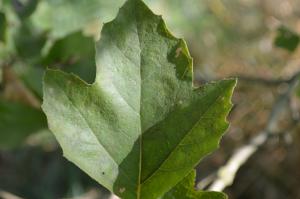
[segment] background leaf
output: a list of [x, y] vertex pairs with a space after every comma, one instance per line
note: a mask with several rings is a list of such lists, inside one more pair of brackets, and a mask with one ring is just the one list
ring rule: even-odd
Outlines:
[[0, 43], [1, 41], [3, 42], [5, 41], [6, 33], [7, 23], [6, 25], [7, 21], [6, 23], [6, 18], [4, 13], [0, 12]]
[[0, 100], [0, 148], [10, 148], [18, 146], [23, 142], [25, 138], [29, 135], [45, 128], [47, 128], [47, 123], [46, 118], [41, 111], [31, 107], [24, 105], [20, 103], [16, 103]]
[[278, 31], [277, 37], [275, 39], [275, 44], [277, 47], [285, 49], [291, 52], [295, 51], [298, 46], [300, 39], [299, 35], [296, 33], [283, 26], [279, 28]]
[[49, 30], [52, 38], [61, 38], [71, 33], [76, 32], [82, 29], [90, 23], [96, 20], [106, 21], [111, 19], [115, 16], [117, 12], [119, 7], [124, 3], [124, 0], [105, 1], [101, 0], [91, 0], [87, 1], [77, 0], [44, 0], [39, 3], [36, 11], [32, 17], [34, 22], [40, 27]]
[[13, 7], [20, 18], [22, 20], [30, 16], [35, 10], [37, 6], [39, 1], [37, 0], [29, 0], [25, 1], [19, 0], [11, 0]]
[[76, 32], [56, 41], [49, 50], [48, 54], [43, 61], [43, 65], [46, 65], [50, 67], [54, 67], [59, 68], [69, 73], [73, 73], [77, 75], [88, 83], [92, 83], [94, 81], [96, 72], [96, 65], [94, 57], [95, 57], [95, 43], [92, 37], [85, 36], [80, 32]]

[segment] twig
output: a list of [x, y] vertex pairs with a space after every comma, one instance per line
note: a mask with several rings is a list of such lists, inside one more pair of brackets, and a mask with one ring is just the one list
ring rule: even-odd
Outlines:
[[108, 198], [111, 199], [121, 199], [115, 195], [112, 195]]
[[270, 79], [255, 77], [246, 76], [240, 75], [236, 75], [237, 78], [238, 76], [239, 81], [249, 82], [250, 83], [263, 84], [267, 86], [277, 86], [283, 83], [285, 83], [289, 80], [283, 79]]
[[19, 197], [8, 192], [4, 191], [1, 191], [0, 189], [0, 198], [5, 199], [23, 199]]
[[[234, 74], [236, 75], [232, 75], [229, 77], [234, 77], [238, 78], [239, 82], [242, 82], [265, 85], [266, 86], [278, 86], [284, 83], [286, 83], [291, 79], [282, 78], [276, 79], [257, 77], [247, 76], [239, 74]], [[201, 76], [200, 78], [196, 79], [196, 82], [201, 84], [204, 83], [216, 80], [218, 79], [210, 77], [205, 77]]]
[[274, 105], [269, 117], [267, 124], [264, 130], [259, 133], [258, 135], [251, 139], [248, 144], [239, 148], [231, 157], [226, 164], [219, 169], [217, 173], [217, 179], [213, 181], [211, 185], [207, 190], [216, 191], [222, 191], [228, 186], [232, 184], [235, 178], [237, 172], [242, 165], [262, 146], [270, 136], [278, 133], [277, 131], [279, 123], [280, 118], [282, 114], [287, 107], [291, 95], [295, 88], [298, 83], [298, 79], [300, 72], [297, 72], [293, 77], [288, 80], [282, 81], [278, 79], [278, 82], [289, 84], [287, 90], [279, 97]]
[[100, 193], [102, 192], [96, 189], [92, 189], [82, 195], [70, 198], [63, 198], [66, 199], [91, 199], [108, 198], [104, 196], [106, 195], [102, 193]]

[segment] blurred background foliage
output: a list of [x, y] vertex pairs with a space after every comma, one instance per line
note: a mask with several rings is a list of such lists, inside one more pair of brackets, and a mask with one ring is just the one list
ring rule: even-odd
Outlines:
[[[38, 199], [69, 198], [104, 198], [108, 196], [107, 192], [73, 165], [65, 160], [53, 136], [47, 129], [47, 122], [41, 110], [43, 73], [46, 68], [55, 68], [76, 74], [89, 83], [93, 82], [95, 75], [94, 42], [99, 39], [102, 24], [113, 19], [125, 0], [0, 0], [0, 198], [9, 199], [11, 193], [23, 198]], [[144, 0], [156, 13], [163, 15], [169, 28], [175, 35], [186, 39], [194, 60], [195, 84], [199, 85], [205, 82], [233, 76], [240, 79], [233, 99], [235, 106], [230, 116], [231, 126], [221, 144], [221, 148], [198, 166], [198, 182], [223, 165], [233, 152], [262, 130], [268, 122], [268, 116], [277, 98], [287, 87], [286, 82], [280, 80], [287, 79], [300, 70], [300, 51], [298, 47], [300, 28], [300, 0]], [[224, 191], [232, 198], [240, 198], [293, 199], [300, 198], [300, 174], [299, 170], [300, 160], [300, 146], [299, 129], [297, 125], [291, 131], [273, 137], [241, 168], [233, 185]], [[284, 131], [295, 115], [299, 114], [299, 100], [296, 93], [290, 99], [290, 114], [283, 119], [278, 128]], [[296, 89], [299, 95], [300, 89]]]

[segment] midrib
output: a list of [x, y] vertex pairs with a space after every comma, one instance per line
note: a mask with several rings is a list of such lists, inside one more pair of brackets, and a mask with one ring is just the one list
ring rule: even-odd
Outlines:
[[135, 22], [137, 34], [138, 39], [138, 43], [140, 50], [140, 56], [139, 54], [140, 60], [140, 68], [139, 66], [140, 74], [140, 105], [139, 109], [140, 113], [140, 133], [139, 140], [140, 138], [139, 153], [139, 172], [138, 177], [137, 194], [137, 199], [140, 199], [141, 197], [141, 181], [142, 163], [142, 146], [143, 148], [142, 139], [142, 117], [141, 113], [142, 99], [142, 62], [142, 52], [140, 36], [138, 21], [138, 13], [137, 15], [138, 10], [136, 7], [135, 9], [137, 12], [135, 12]]

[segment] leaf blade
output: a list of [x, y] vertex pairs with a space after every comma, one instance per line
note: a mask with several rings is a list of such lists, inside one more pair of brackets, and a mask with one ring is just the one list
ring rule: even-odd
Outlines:
[[196, 191], [194, 187], [194, 182], [196, 175], [196, 173], [194, 169], [188, 176], [187, 176], [171, 190], [163, 196], [163, 199], [174, 199], [178, 198], [191, 199], [227, 199], [226, 195], [222, 193], [217, 192], [203, 191]]
[[[43, 108], [47, 115], [50, 127], [56, 136], [63, 148], [65, 156], [80, 167], [101, 184], [121, 197], [126, 199], [137, 198], [150, 199], [160, 197], [178, 183], [199, 161], [205, 155], [217, 146], [219, 138], [228, 125], [224, 120], [231, 107], [230, 99], [236, 80], [227, 80], [205, 85], [198, 89], [192, 87], [192, 61], [184, 41], [176, 38], [169, 33], [161, 17], [153, 14], [151, 10], [140, 0], [129, 0], [120, 10], [116, 19], [104, 25], [100, 41], [96, 45], [96, 54], [97, 72], [95, 81], [91, 86], [73, 75], [68, 75], [59, 71], [47, 71], [44, 82], [44, 99]], [[193, 156], [187, 162], [179, 145], [183, 145], [193, 152]], [[181, 171], [160, 172], [167, 169], [183, 167]], [[189, 144], [197, 137], [202, 139], [200, 144]], [[100, 165], [96, 169], [94, 165]], [[205, 145], [206, 140], [210, 143]]]

